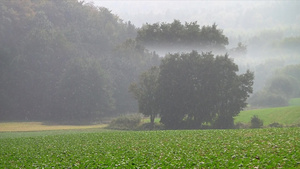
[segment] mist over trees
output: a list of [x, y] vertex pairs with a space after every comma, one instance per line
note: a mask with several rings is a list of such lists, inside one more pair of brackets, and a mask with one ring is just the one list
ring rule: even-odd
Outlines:
[[275, 73], [268, 79], [266, 84], [264, 88], [263, 88], [257, 92], [249, 99], [249, 103], [251, 106], [258, 107], [270, 107], [287, 106], [290, 99], [300, 97], [300, 64], [296, 64], [298, 65], [289, 65], [275, 71]]
[[1, 102], [0, 115], [0, 120], [40, 120], [83, 121], [93, 120], [97, 117], [109, 116], [127, 112], [137, 112], [137, 104], [128, 92], [128, 85], [137, 78], [140, 73], [159, 63], [159, 59], [157, 55], [150, 53], [143, 47], [139, 45], [133, 40], [136, 36], [136, 27], [129, 22], [124, 22], [105, 8], [99, 8], [76, 0], [56, 1], [49, 0], [43, 1], [36, 1], [27, 0], [23, 1], [0, 1], [0, 24], [0, 62], [1, 66], [0, 83], [0, 98]]
[[217, 29], [217, 25], [215, 23], [211, 26], [202, 26], [201, 28], [197, 21], [183, 24], [178, 20], [175, 20], [171, 23], [156, 23], [152, 24], [146, 23], [142, 27], [138, 29], [137, 34], [136, 40], [148, 48], [157, 52], [163, 56], [168, 53], [184, 52], [187, 51], [197, 50], [205, 52], [209, 51], [214, 50], [214, 52], [224, 52], [226, 48], [225, 47], [228, 43], [228, 38], [223, 34], [223, 30]]
[[179, 47], [181, 48], [188, 47], [192, 49], [200, 48], [207, 49], [205, 48], [220, 50], [224, 50], [226, 45], [228, 45], [228, 38], [224, 35], [222, 30], [218, 29], [216, 23], [211, 26], [202, 26], [201, 28], [197, 21], [189, 23], [182, 24], [179, 20], [175, 20], [171, 23], [159, 23], [149, 24], [147, 23], [138, 30], [136, 40], [140, 42], [146, 46], [159, 48], [161, 46], [170, 50], [173, 48]]
[[[219, 128], [228, 128], [232, 127], [234, 116], [245, 106], [247, 97], [252, 91], [253, 74], [248, 69], [255, 71], [255, 82], [253, 86], [255, 93], [249, 101], [253, 105], [265, 96], [277, 99], [285, 105], [290, 97], [299, 97], [299, 89], [298, 68], [294, 67], [284, 68], [287, 64], [296, 63], [299, 59], [299, 35], [286, 34], [286, 27], [281, 30], [265, 30], [258, 34], [249, 36], [244, 34], [231, 33], [231, 38], [213, 21], [209, 24], [199, 21], [183, 22], [177, 19], [167, 22], [158, 20], [152, 24], [144, 19], [144, 25], [138, 28], [130, 21], [126, 22], [106, 8], [98, 7], [84, 1], [70, 0], [59, 1], [53, 0], [46, 0], [36, 1], [32, 0], [12, 1], [5, 0], [0, 2], [0, 121], [12, 120], [51, 121], [62, 123], [89, 123], [95, 121], [100, 121], [104, 117], [130, 113], [140, 112], [150, 117], [152, 124], [155, 116], [161, 115], [163, 123], [170, 128], [175, 128], [168, 120], [174, 118], [175, 123], [184, 124], [186, 128], [199, 128], [203, 125], [209, 123]], [[249, 58], [255, 61], [267, 57], [273, 59], [256, 62], [244, 62]], [[283, 68], [277, 76], [271, 77], [278, 67]], [[171, 89], [179, 98], [172, 97], [167, 93]], [[254, 28], [253, 22], [255, 18], [251, 17], [249, 26]], [[206, 99], [198, 98], [204, 94], [210, 96]], [[173, 77], [174, 84], [166, 80]], [[290, 28], [292, 32], [297, 33], [294, 28]], [[171, 111], [172, 106], [179, 108]], [[204, 52], [200, 54], [192, 50]], [[207, 94], [206, 91], [215, 91]], [[289, 20], [289, 24], [295, 20]]]

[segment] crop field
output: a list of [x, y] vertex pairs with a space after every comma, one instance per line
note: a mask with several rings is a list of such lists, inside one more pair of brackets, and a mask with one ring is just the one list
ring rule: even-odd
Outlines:
[[183, 131], [179, 130], [175, 131], [106, 131], [100, 130], [62, 131], [20, 132], [4, 132], [0, 133], [0, 168], [110, 168], [239, 168], [300, 168], [300, 128], [272, 128], [270, 129], [225, 130], [191, 130]]

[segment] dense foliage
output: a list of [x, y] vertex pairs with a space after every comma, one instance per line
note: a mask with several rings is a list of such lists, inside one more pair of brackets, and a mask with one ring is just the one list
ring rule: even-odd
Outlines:
[[32, 133], [28, 132], [15, 134], [16, 133], [0, 133], [0, 168], [299, 168], [300, 155], [299, 128], [277, 128], [273, 129], [231, 130], [215, 130], [165, 131], [143, 132], [122, 132], [118, 131], [112, 132], [109, 131], [105, 132], [94, 131], [89, 132], [77, 131], [78, 133], [72, 131], [56, 132], [36, 132]]
[[217, 29], [216, 23], [211, 26], [204, 26], [200, 27], [200, 25], [196, 22], [182, 24], [179, 20], [175, 20], [171, 23], [160, 23], [148, 24], [148, 23], [144, 25], [138, 30], [136, 40], [140, 42], [148, 47], [154, 47], [155, 49], [159, 49], [166, 48], [170, 51], [175, 48], [179, 48], [182, 50], [199, 50], [203, 51], [215, 49], [213, 50], [224, 50], [226, 45], [228, 45], [228, 38], [224, 35], [222, 29]]
[[126, 130], [132, 130], [137, 129], [137, 127], [141, 124], [142, 118], [141, 114], [128, 114], [126, 115], [122, 115], [112, 120], [108, 126], [106, 127], [109, 129]]
[[147, 116], [150, 116], [150, 121], [151, 125], [155, 125], [154, 124], [155, 117], [159, 114], [159, 105], [157, 97], [158, 97], [157, 89], [158, 85], [158, 82], [157, 82], [159, 74], [159, 68], [157, 67], [152, 67], [152, 68], [145, 72], [141, 74], [139, 79], [139, 83], [132, 83], [130, 86], [130, 92], [134, 93], [135, 98], [138, 102], [139, 108], [139, 112]]
[[0, 111], [0, 120], [71, 120], [90, 120], [103, 115], [118, 114], [125, 112], [137, 112], [137, 104], [128, 92], [128, 87], [138, 76], [142, 72], [159, 63], [159, 59], [157, 55], [148, 52], [133, 40], [136, 36], [136, 27], [129, 22], [125, 23], [106, 8], [100, 8], [74, 0], [68, 0], [60, 1], [52, 0], [34, 1], [30, 0], [18, 1], [10, 1], [6, 0], [0, 2], [0, 100], [1, 104]]
[[254, 128], [261, 128], [263, 125], [263, 120], [259, 119], [257, 115], [256, 117], [255, 114], [251, 119], [251, 126], [249, 127]]
[[215, 56], [211, 53], [204, 53], [200, 54], [194, 50], [192, 53], [170, 54], [162, 59], [159, 69], [154, 67], [141, 75], [139, 83], [131, 85], [132, 91], [139, 103], [140, 112], [151, 117], [151, 123], [153, 123], [156, 114], [160, 114], [161, 122], [168, 128], [176, 129], [181, 128], [201, 128], [203, 124], [209, 124], [213, 125], [217, 128], [230, 128], [234, 127], [233, 118], [247, 105], [246, 100], [252, 92], [253, 79], [254, 77], [252, 72], [248, 71], [244, 74], [237, 75], [238, 67], [227, 55], [223, 56]]
[[213, 124], [218, 128], [229, 128], [233, 127], [233, 117], [235, 116], [247, 105], [246, 100], [252, 91], [253, 79], [253, 74], [248, 70], [245, 74], [237, 75], [238, 67], [227, 55], [214, 57], [214, 55], [210, 53], [204, 53], [200, 54], [195, 51], [184, 54], [176, 54], [170, 55], [162, 60], [160, 67], [160, 73], [158, 81], [159, 105], [161, 112], [161, 121], [167, 126], [165, 127], [175, 128], [179, 127], [181, 123], [185, 121], [189, 128], [200, 128], [204, 122]]

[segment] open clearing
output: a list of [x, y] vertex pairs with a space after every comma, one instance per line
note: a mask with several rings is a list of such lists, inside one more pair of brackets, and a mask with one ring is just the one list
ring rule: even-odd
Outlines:
[[15, 131], [35, 131], [54, 130], [62, 130], [79, 129], [87, 129], [98, 128], [102, 128], [106, 126], [105, 124], [95, 125], [46, 125], [41, 122], [2, 122], [4, 123], [0, 123], [0, 132]]
[[[240, 168], [296, 168], [300, 167], [300, 128], [271, 128], [268, 129], [226, 130], [195, 130], [179, 131], [120, 131], [84, 130], [68, 132], [68, 130], [64, 131], [17, 132], [4, 132], [0, 133], [0, 168]], [[34, 138], [31, 133], [35, 133]], [[14, 136], [18, 133], [18, 137]]]
[[289, 105], [292, 106], [300, 106], [300, 98], [293, 98], [295, 99], [291, 99], [289, 102]]
[[250, 123], [251, 119], [254, 115], [258, 116], [259, 118], [263, 120], [265, 126], [275, 122], [286, 125], [300, 124], [300, 106], [292, 106], [288, 107], [279, 107], [275, 108], [259, 109], [253, 110], [243, 111], [236, 117], [235, 118], [235, 123], [240, 122], [246, 123]]

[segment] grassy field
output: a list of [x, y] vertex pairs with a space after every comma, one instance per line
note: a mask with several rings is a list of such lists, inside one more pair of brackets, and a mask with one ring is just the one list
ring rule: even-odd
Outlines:
[[285, 125], [289, 126], [291, 125], [300, 124], [300, 98], [294, 98], [289, 101], [289, 106], [285, 107], [268, 108], [264, 109], [258, 109], [243, 111], [236, 117], [235, 118], [235, 123], [241, 122], [244, 123], [250, 123], [252, 117], [255, 115], [257, 116], [264, 121], [264, 126], [266, 126], [272, 123], [276, 122]]
[[300, 98], [293, 98], [295, 99], [291, 99], [289, 102], [289, 105], [292, 106], [300, 106]]
[[156, 131], [142, 131], [138, 132], [130, 131], [108, 131], [96, 130], [66, 131], [17, 132], [4, 132], [0, 133], [0, 168], [110, 168], [240, 168], [296, 168], [300, 167], [300, 128], [275, 128], [271, 129], [226, 130]]
[[251, 116], [252, 118], [255, 114], [256, 115], [261, 119], [264, 121], [264, 126], [266, 126], [270, 124], [275, 122], [286, 125], [300, 124], [300, 106], [291, 106], [289, 107], [281, 107], [275, 108], [259, 109], [253, 110], [243, 111], [236, 117], [235, 118], [235, 123], [239, 122], [248, 123], [251, 121]]
[[[255, 129], [222, 130], [152, 131], [119, 131], [103, 130], [107, 125], [88, 125], [84, 126], [56, 125], [46, 125], [40, 122], [12, 122], [10, 123], [0, 123], [0, 168], [300, 168], [300, 128], [277, 128]], [[264, 120], [264, 125], [276, 122], [288, 125], [300, 123], [300, 106], [298, 106], [300, 99], [295, 99], [290, 102], [291, 107], [285, 107], [255, 110], [244, 111], [234, 120], [246, 123], [250, 122], [251, 117], [255, 115]], [[148, 119], [143, 119], [143, 122], [148, 122]], [[160, 120], [156, 118], [156, 123]]]
[[61, 130], [80, 129], [85, 129], [98, 128], [102, 128], [107, 126], [103, 124], [99, 125], [46, 125], [41, 122], [2, 122], [4, 123], [0, 123], [0, 132], [9, 131], [35, 131], [54, 130]]

